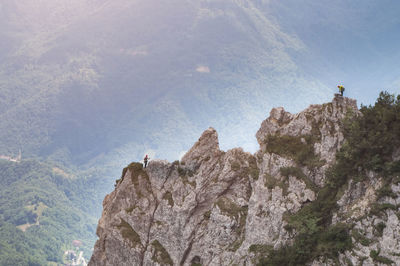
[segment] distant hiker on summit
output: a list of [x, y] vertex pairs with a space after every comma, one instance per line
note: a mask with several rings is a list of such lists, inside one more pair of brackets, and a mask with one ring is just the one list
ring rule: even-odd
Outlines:
[[146, 156], [144, 158], [144, 168], [146, 168], [149, 160], [150, 160], [150, 159], [146, 153]]
[[345, 90], [345, 88], [341, 85], [336, 86], [339, 88], [339, 91], [340, 93], [342, 97]]

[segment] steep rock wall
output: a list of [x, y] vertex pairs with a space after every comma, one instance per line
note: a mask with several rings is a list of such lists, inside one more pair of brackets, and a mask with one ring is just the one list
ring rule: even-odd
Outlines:
[[[271, 250], [291, 244], [296, 232], [285, 230], [285, 215], [296, 213], [305, 205], [315, 200], [318, 192], [325, 182], [325, 170], [335, 162], [335, 154], [343, 142], [342, 122], [347, 112], [359, 114], [355, 100], [336, 96], [331, 103], [311, 106], [298, 114], [290, 114], [282, 108], [274, 108], [257, 133], [260, 149], [254, 156], [238, 148], [224, 152], [219, 149], [217, 132], [211, 128], [207, 129], [180, 162], [170, 163], [158, 160], [151, 161], [147, 169], [142, 169], [141, 164], [133, 163], [123, 170], [122, 179], [117, 182], [115, 190], [104, 198], [102, 215], [97, 230], [98, 239], [89, 265], [256, 265], [260, 257]], [[374, 195], [379, 187], [379, 178], [371, 174], [370, 181], [361, 183], [350, 182], [338, 203], [340, 207], [332, 222], [356, 222], [355, 230], [371, 235], [383, 217], [362, 216], [375, 201]], [[376, 263], [369, 255], [370, 249], [375, 249], [395, 262], [400, 263], [397, 211], [389, 208], [385, 211], [387, 224], [368, 244], [354, 238], [355, 250], [340, 255], [340, 262], [369, 265]], [[322, 258], [309, 263], [315, 266], [334, 263]], [[399, 204], [399, 198], [391, 200], [391, 204]], [[394, 186], [393, 191], [399, 193], [400, 189]]]

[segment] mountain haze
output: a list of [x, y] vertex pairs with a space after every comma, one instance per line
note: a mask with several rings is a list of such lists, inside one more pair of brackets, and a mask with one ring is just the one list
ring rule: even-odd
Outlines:
[[[400, 4], [396, 1], [348, 0], [329, 1], [257, 0], [0, 0], [0, 181], [0, 265], [37, 265], [71, 263], [73, 252], [83, 251], [83, 258], [89, 260], [96, 237], [94, 230], [102, 208], [102, 198], [114, 189], [115, 180], [121, 176], [120, 169], [148, 153], [154, 165], [165, 159], [175, 163], [161, 163], [184, 180], [177, 186], [186, 189], [194, 184], [191, 178], [185, 180], [185, 174], [194, 174], [178, 163], [204, 129], [212, 127], [218, 132], [218, 149], [222, 158], [249, 159], [254, 167], [253, 156], [260, 148], [254, 135], [272, 107], [284, 106], [291, 113], [299, 112], [311, 104], [321, 104], [330, 100], [338, 84], [346, 86], [345, 95], [362, 104], [373, 104], [380, 90], [400, 94], [399, 63], [400, 56], [399, 21]], [[365, 132], [389, 128], [382, 122], [371, 125]], [[376, 121], [396, 120], [396, 115], [385, 114]], [[381, 161], [374, 157], [368, 169], [381, 167]], [[383, 148], [387, 143], [375, 139], [371, 142]], [[242, 151], [232, 154], [232, 147], [241, 147]], [[395, 143], [395, 134], [386, 142]], [[389, 149], [381, 157], [388, 160]], [[241, 218], [246, 209], [240, 209], [238, 214]], [[327, 229], [329, 225], [324, 224], [318, 230]], [[240, 236], [245, 232], [240, 230], [234, 233]]]
[[[305, 49], [302, 42], [295, 37], [285, 34], [260, 8], [265, 4], [256, 4], [251, 1], [189, 1], [177, 0], [165, 2], [149, 1], [46, 1], [39, 7], [32, 1], [5, 1], [1, 9], [8, 19], [3, 26], [7, 43], [15, 43], [12, 47], [3, 47], [7, 52], [0, 69], [0, 79], [5, 97], [1, 110], [1, 127], [14, 129], [1, 131], [3, 141], [0, 148], [4, 152], [16, 152], [22, 147], [25, 154], [56, 155], [61, 152], [76, 163], [84, 163], [97, 156], [121, 148], [120, 152], [136, 156], [150, 148], [163, 158], [177, 158], [180, 152], [187, 149], [191, 139], [209, 124], [216, 126], [226, 138], [226, 146], [233, 142], [240, 143], [247, 149], [255, 149], [255, 143], [249, 142], [247, 129], [255, 129], [256, 123], [264, 114], [265, 107], [275, 102], [286, 103], [287, 88], [296, 89], [296, 94], [291, 97], [292, 108], [304, 107], [303, 98], [316, 101], [327, 94], [321, 90], [325, 87], [301, 71], [293, 60], [291, 54]], [[182, 136], [178, 143], [172, 136]]]

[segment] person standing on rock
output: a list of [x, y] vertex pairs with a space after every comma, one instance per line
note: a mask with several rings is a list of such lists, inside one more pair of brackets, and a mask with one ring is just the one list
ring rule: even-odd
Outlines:
[[146, 156], [144, 158], [144, 168], [146, 168], [149, 160], [150, 160], [150, 159], [146, 153]]
[[339, 91], [340, 93], [342, 97], [345, 90], [345, 88], [341, 85], [336, 86], [339, 88]]

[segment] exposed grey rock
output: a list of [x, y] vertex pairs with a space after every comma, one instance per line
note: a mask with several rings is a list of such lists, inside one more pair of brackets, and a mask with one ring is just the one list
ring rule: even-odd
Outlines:
[[[103, 203], [103, 213], [97, 228], [98, 239], [89, 265], [190, 265], [195, 262], [204, 265], [255, 265], [261, 255], [260, 250], [267, 250], [291, 244], [295, 233], [286, 231], [284, 213], [296, 213], [306, 204], [315, 200], [317, 196], [316, 187], [324, 185], [325, 170], [335, 162], [335, 153], [343, 143], [342, 122], [348, 110], [359, 114], [355, 100], [336, 96], [331, 103], [311, 106], [299, 114], [290, 114], [282, 108], [274, 108], [257, 133], [260, 149], [254, 156], [238, 148], [224, 152], [219, 149], [217, 132], [211, 128], [207, 129], [180, 162], [170, 163], [154, 159], [145, 170], [138, 164], [130, 165], [113, 192], [106, 196]], [[385, 210], [386, 218], [365, 215], [371, 210], [371, 204], [375, 203], [377, 191], [382, 184], [379, 177], [370, 172], [368, 181], [362, 183], [354, 181], [349, 183], [338, 203], [339, 208], [332, 222], [351, 222], [355, 224], [354, 230], [360, 230], [371, 242], [366, 247], [355, 241], [355, 251], [347, 251], [338, 257], [342, 265], [350, 261], [355, 265], [363, 261], [364, 265], [375, 264], [368, 254], [372, 249], [379, 250], [382, 255], [400, 264], [399, 249], [399, 219], [395, 210]], [[314, 151], [324, 163], [320, 167], [299, 166], [296, 161], [281, 154], [269, 153], [265, 141], [269, 135], [310, 136], [316, 137], [313, 146]], [[305, 174], [307, 180], [292, 173], [283, 176], [282, 169], [290, 167]], [[333, 261], [318, 257], [309, 265], [332, 265]], [[386, 223], [380, 235], [375, 234], [378, 223]], [[388, 199], [386, 203], [399, 204], [399, 199]], [[400, 187], [394, 186], [392, 190], [399, 195]]]
[[312, 135], [316, 140], [314, 147], [315, 153], [319, 155], [321, 159], [326, 161], [326, 164], [313, 173], [308, 170], [308, 174], [318, 186], [323, 186], [325, 177], [324, 173], [327, 168], [334, 163], [336, 151], [340, 148], [344, 139], [341, 130], [342, 121], [349, 110], [358, 115], [360, 114], [355, 100], [348, 98], [339, 96], [335, 96], [332, 102], [321, 105], [312, 105], [303, 111], [297, 114], [291, 114], [287, 112], [281, 107], [272, 109], [268, 118], [262, 122], [261, 126], [256, 135], [261, 151], [266, 152], [266, 139], [268, 135], [274, 135], [278, 134], [292, 136], [299, 136]]

